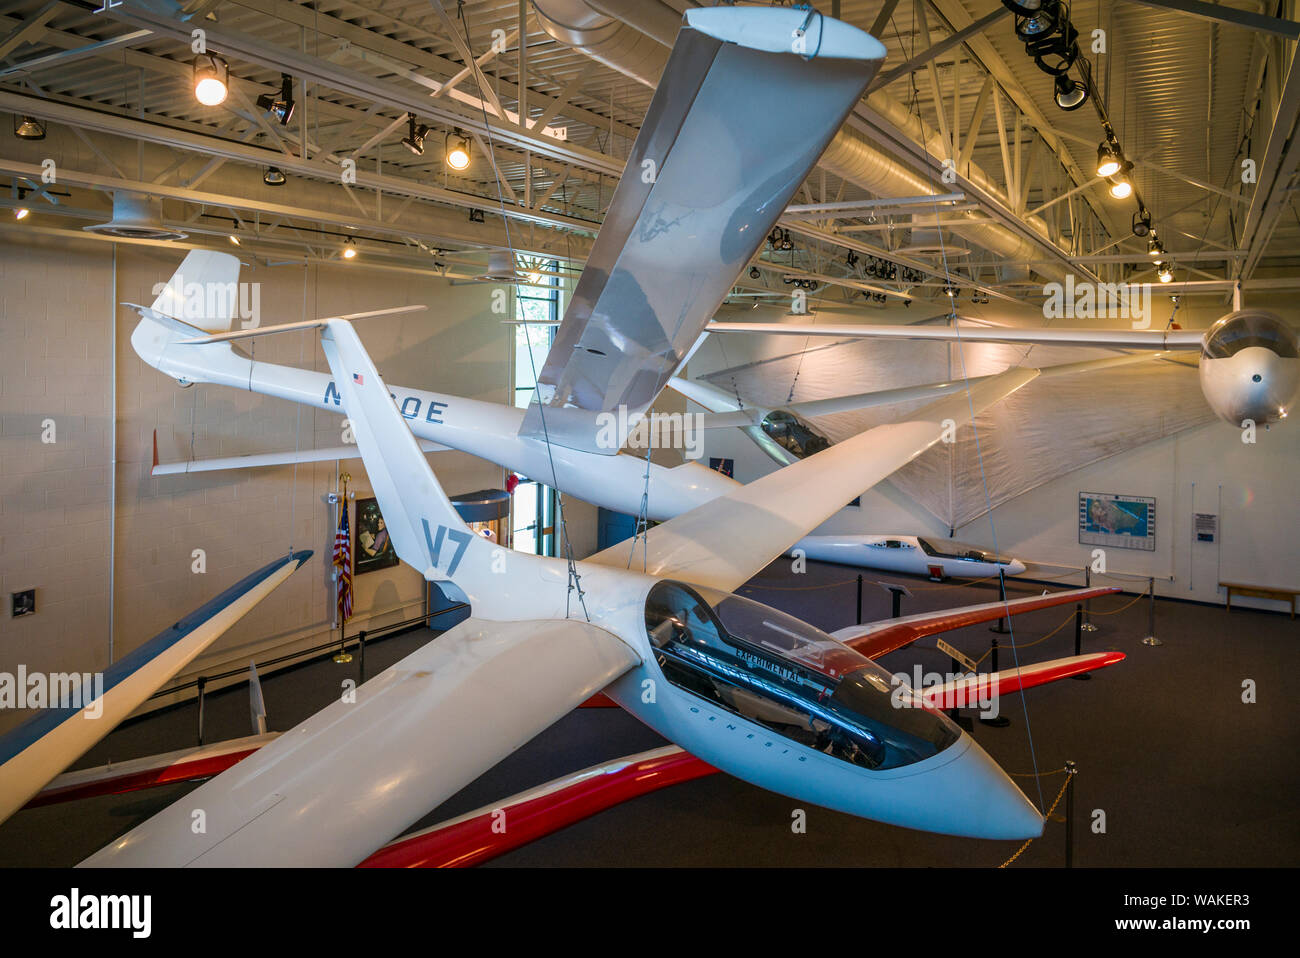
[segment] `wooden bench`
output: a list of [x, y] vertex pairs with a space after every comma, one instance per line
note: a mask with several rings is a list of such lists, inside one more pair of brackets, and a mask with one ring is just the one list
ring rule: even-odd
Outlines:
[[1257, 586], [1238, 583], [1220, 582], [1219, 586], [1227, 590], [1227, 610], [1231, 612], [1233, 595], [1269, 599], [1290, 603], [1291, 611], [1291, 618], [1294, 619], [1296, 614], [1296, 600], [1300, 590]]

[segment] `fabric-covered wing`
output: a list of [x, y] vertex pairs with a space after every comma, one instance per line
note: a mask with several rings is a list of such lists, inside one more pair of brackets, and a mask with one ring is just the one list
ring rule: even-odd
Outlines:
[[572, 299], [538, 380], [537, 397], [525, 416], [519, 434], [589, 451], [615, 455], [627, 437], [598, 428], [597, 414], [627, 409], [618, 424], [633, 428], [695, 343], [742, 268], [748, 263], [884, 59], [884, 46], [864, 32], [820, 15], [811, 15], [805, 56], [793, 49], [795, 31], [810, 18], [803, 10], [715, 7], [689, 11]]
[[219, 638], [311, 557], [312, 551], [306, 550], [284, 556], [253, 572], [109, 666], [103, 673], [100, 687], [78, 685], [58, 707], [42, 708], [30, 719], [0, 738], [0, 821], [4, 820], [132, 713], [154, 693]]
[[[353, 866], [620, 674], [639, 664], [639, 656], [612, 633], [575, 620], [500, 622], [469, 618], [355, 690], [352, 701], [342, 698], [82, 862], [90, 866]], [[207, 831], [196, 835], [191, 827], [193, 812], [202, 808]]]
[[971, 417], [1035, 378], [1038, 370], [1021, 368], [1006, 371], [972, 386], [968, 393], [946, 397], [915, 412], [902, 421], [876, 427], [800, 461], [780, 469], [653, 528], [642, 542], [626, 541], [596, 554], [588, 560], [622, 568], [643, 564], [645, 572], [731, 592], [854, 498], [942, 439], [948, 429], [970, 421]]
[[1098, 347], [1163, 350], [1196, 350], [1201, 348], [1203, 336], [1201, 331], [1173, 329], [1072, 329], [1048, 327], [1028, 328], [966, 326], [958, 328], [899, 325], [750, 323], [712, 322], [707, 327], [710, 333], [753, 333], [778, 335], [829, 336], [844, 339], [866, 338], [922, 340], [948, 342], [1034, 344], [1059, 346]]

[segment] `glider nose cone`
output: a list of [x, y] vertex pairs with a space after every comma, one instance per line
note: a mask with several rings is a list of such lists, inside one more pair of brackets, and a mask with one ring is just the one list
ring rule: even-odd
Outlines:
[[968, 749], [941, 772], [948, 772], [949, 784], [960, 798], [959, 807], [953, 810], [962, 820], [957, 823], [961, 830], [956, 833], [972, 837], [995, 839], [1026, 839], [1041, 836], [1045, 820], [1020, 789], [1001, 768], [974, 740], [970, 738]]

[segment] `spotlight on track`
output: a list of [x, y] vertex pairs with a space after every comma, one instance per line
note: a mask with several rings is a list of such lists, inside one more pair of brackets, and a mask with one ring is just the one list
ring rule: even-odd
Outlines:
[[1133, 189], [1129, 174], [1133, 167], [1131, 163], [1126, 162], [1118, 173], [1109, 178], [1109, 194], [1116, 199], [1125, 199], [1132, 195]]
[[268, 186], [283, 186], [288, 181], [285, 173], [277, 167], [271, 166], [264, 171], [263, 180], [264, 184]]
[[1103, 142], [1098, 147], [1098, 161], [1096, 171], [1098, 176], [1109, 177], [1120, 171], [1124, 161], [1118, 146], [1108, 142]]
[[196, 58], [193, 68], [194, 94], [199, 103], [206, 106], [217, 106], [224, 102], [228, 93], [229, 70], [226, 61], [219, 56], [212, 54], [201, 54]]
[[1026, 41], [1056, 33], [1061, 25], [1062, 15], [1061, 4], [1056, 0], [1047, 0], [1010, 2], [1004, 0], [1004, 4], [1016, 14], [1015, 33], [1021, 40]]
[[1054, 87], [1054, 99], [1058, 107], [1066, 111], [1072, 111], [1078, 109], [1087, 102], [1089, 95], [1089, 89], [1083, 82], [1072, 80], [1066, 75], [1056, 76]]
[[349, 260], [354, 259], [357, 255], [357, 248], [353, 240], [349, 237], [345, 242], [342, 252], [342, 258]]
[[752, 279], [757, 280], [761, 278], [761, 273], [759, 269], [755, 266], [749, 270], [749, 277]]
[[401, 144], [407, 148], [411, 153], [417, 156], [422, 156], [424, 152], [424, 141], [429, 129], [428, 125], [421, 124], [417, 126], [415, 113], [407, 113], [408, 125], [408, 135], [401, 140]]
[[449, 168], [456, 171], [462, 171], [468, 168], [470, 161], [470, 145], [468, 137], [458, 130], [447, 136], [444, 162]]
[[29, 140], [41, 140], [45, 138], [46, 132], [44, 125], [34, 117], [25, 115], [21, 117], [15, 113], [13, 133], [19, 138]]
[[485, 223], [484, 211], [480, 209], [470, 209], [468, 216], [470, 222], [475, 223]]
[[14, 211], [15, 219], [20, 221], [26, 218], [31, 212], [25, 208], [19, 208]]
[[281, 126], [287, 126], [294, 113], [295, 103], [292, 94], [292, 78], [287, 74], [282, 74], [279, 94], [263, 94], [257, 97], [256, 103], [259, 108], [271, 114]]
[[1157, 270], [1157, 275], [1161, 283], [1170, 283], [1173, 278], [1172, 270], [1169, 264], [1161, 262], [1156, 264]]
[[237, 247], [241, 246], [241, 243], [238, 237], [234, 234], [230, 234], [228, 238], [231, 244]]
[[1157, 257], [1163, 255], [1164, 251], [1163, 245], [1153, 232], [1149, 240], [1148, 249], [1149, 255]]
[[1135, 236], [1140, 237], [1148, 236], [1152, 230], [1152, 217], [1150, 212], [1143, 207], [1134, 212], [1131, 229]]

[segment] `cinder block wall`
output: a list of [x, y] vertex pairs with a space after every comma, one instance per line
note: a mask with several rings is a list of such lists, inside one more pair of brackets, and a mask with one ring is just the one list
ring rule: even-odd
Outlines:
[[[162, 460], [341, 445], [342, 415], [220, 386], [181, 387], [137, 358], [129, 340], [138, 316], [119, 302], [152, 303], [154, 286], [172, 276], [183, 250], [135, 245], [77, 242], [8, 233], [0, 235], [0, 597], [0, 670], [93, 671], [128, 652], [243, 576], [290, 549], [314, 549], [315, 557], [201, 657], [183, 678], [247, 664], [248, 659], [328, 642], [334, 597], [330, 561], [336, 515], [326, 501], [340, 470], [349, 472], [358, 498], [372, 494], [361, 460], [155, 478], [150, 475], [154, 430]], [[509, 401], [509, 360], [513, 329], [491, 311], [491, 286], [374, 269], [356, 262], [326, 266], [244, 267], [240, 281], [260, 283], [261, 323], [267, 325], [394, 305], [425, 304], [426, 312], [367, 320], [357, 329], [388, 382], [492, 401]], [[355, 577], [353, 632], [416, 615], [422, 604], [422, 582], [416, 571], [400, 566]], [[449, 494], [501, 486], [502, 469], [464, 454], [447, 451], [431, 460]], [[262, 338], [252, 347], [260, 360], [327, 370], [318, 345], [309, 333]], [[570, 504], [571, 529], [583, 530], [578, 555], [594, 550], [594, 508], [575, 501]], [[35, 587], [38, 614], [11, 619], [9, 592]], [[41, 443], [42, 421], [55, 420], [55, 443]], [[205, 550], [206, 572], [193, 572], [195, 548]], [[0, 711], [0, 730], [23, 716]], [[117, 428], [112, 428], [115, 387]]]

